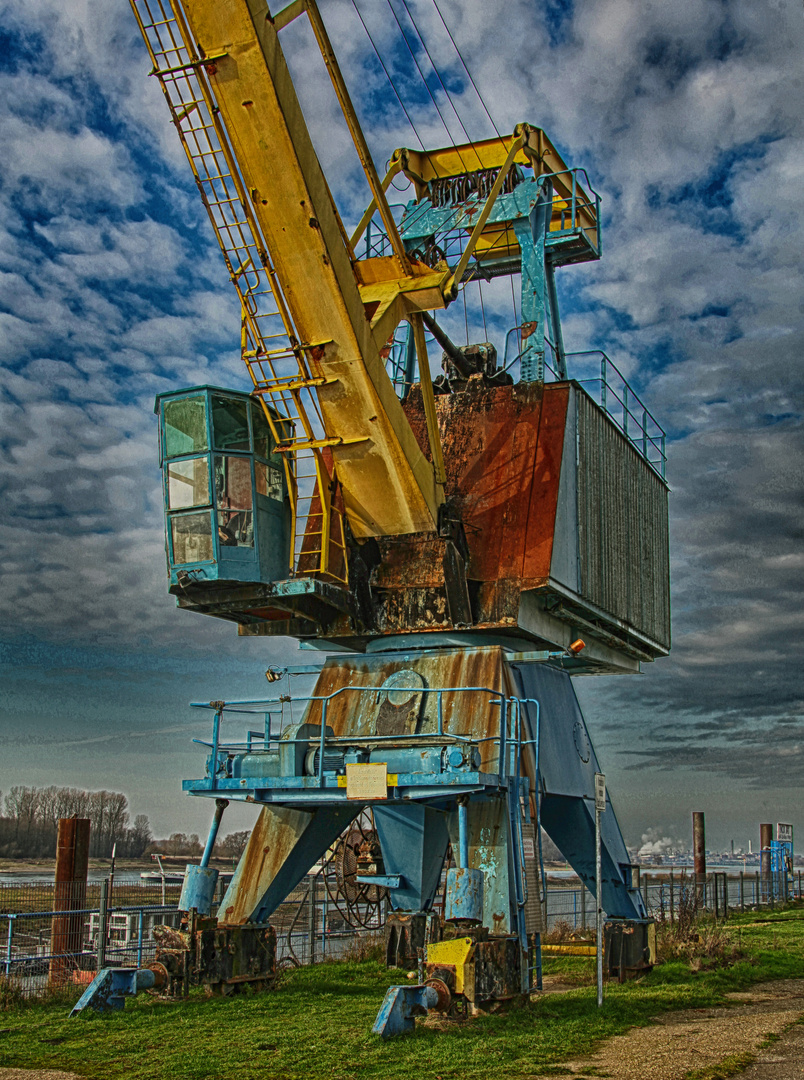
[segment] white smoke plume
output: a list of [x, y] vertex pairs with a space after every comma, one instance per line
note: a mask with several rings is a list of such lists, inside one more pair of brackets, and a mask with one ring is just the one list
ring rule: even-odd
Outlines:
[[663, 856], [675, 855], [682, 852], [684, 848], [683, 842], [663, 835], [659, 828], [650, 828], [642, 834], [641, 845], [638, 850], [638, 857]]

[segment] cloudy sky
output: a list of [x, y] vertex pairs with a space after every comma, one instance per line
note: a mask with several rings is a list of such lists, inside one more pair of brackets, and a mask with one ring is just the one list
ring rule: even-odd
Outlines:
[[[560, 274], [567, 347], [604, 348], [628, 375], [667, 430], [672, 524], [674, 652], [636, 678], [584, 680], [577, 686], [630, 843], [646, 832], [688, 840], [690, 810], [704, 809], [712, 845], [757, 843], [759, 821], [793, 820], [804, 838], [802, 699], [802, 393], [804, 116], [801, 67], [804, 13], [798, 0], [575, 0], [406, 0], [391, 1], [453, 138], [487, 137], [493, 127], [440, 21], [439, 8], [500, 132], [523, 120], [544, 127], [571, 163], [584, 166], [604, 201], [604, 259]], [[265, 665], [296, 659], [294, 643], [239, 640], [230, 626], [177, 611], [166, 589], [153, 399], [159, 391], [206, 382], [245, 388], [238, 352], [238, 309], [126, 0], [5, 0], [0, 5], [0, 433], [2, 439], [0, 785], [55, 783], [126, 790], [134, 812], [148, 812], [157, 831], [205, 828], [209, 810], [180, 795], [179, 780], [199, 773], [190, 738], [205, 729], [188, 700], [263, 695]], [[448, 138], [385, 0], [320, 0], [380, 169], [395, 146], [416, 144], [405, 114], [389, 89], [357, 14], [361, 13], [422, 139], [441, 146]], [[283, 33], [317, 148], [348, 220], [365, 202], [306, 32], [295, 25]], [[413, 33], [412, 14], [458, 108], [452, 112]]]

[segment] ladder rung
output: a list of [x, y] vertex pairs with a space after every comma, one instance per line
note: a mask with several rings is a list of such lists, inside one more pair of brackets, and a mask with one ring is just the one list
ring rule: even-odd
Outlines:
[[340, 381], [336, 378], [332, 377], [319, 377], [310, 379], [299, 379], [276, 383], [272, 386], [255, 386], [254, 394], [274, 394], [281, 393], [286, 391], [327, 385]]
[[356, 444], [369, 441], [369, 437], [364, 437], [348, 439], [336, 436], [317, 440], [312, 440], [302, 441], [295, 443], [284, 443], [275, 447], [275, 452], [280, 453], [292, 453], [301, 450], [305, 450], [320, 449], [331, 446], [338, 446]]
[[188, 71], [193, 71], [208, 64], [213, 63], [217, 60], [227, 56], [228, 52], [222, 52], [205, 58], [194, 61], [189, 61], [186, 63], [162, 70], [155, 68], [148, 74], [161, 78], [167, 75], [172, 75], [178, 73], [184, 73]]

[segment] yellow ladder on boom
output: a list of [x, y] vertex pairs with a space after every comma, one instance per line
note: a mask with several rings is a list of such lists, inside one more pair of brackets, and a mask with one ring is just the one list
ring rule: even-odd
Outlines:
[[332, 510], [329, 494], [331, 480], [322, 457], [323, 424], [312, 389], [324, 381], [310, 357], [314, 349], [300, 344], [229, 142], [204, 73], [215, 61], [199, 57], [179, 7], [174, 9], [157, 0], [136, 0], [133, 7], [160, 83], [241, 304], [242, 318], [241, 352], [276, 443], [285, 451], [283, 457], [292, 514], [291, 573], [298, 564], [305, 532], [298, 525], [307, 522], [309, 532], [319, 531], [323, 540], [316, 552], [306, 543], [309, 567], [345, 582], [343, 573], [332, 573], [329, 546], [325, 538], [345, 551], [343, 520], [337, 510], [334, 530], [330, 518], [317, 529], [308, 521], [311, 505], [316, 499], [321, 516]]
[[[439, 287], [445, 274], [409, 261], [399, 236], [394, 260], [356, 261], [312, 146], [279, 43], [273, 18], [262, 0], [131, 0], [159, 79], [242, 305], [242, 355], [284, 460], [293, 503], [294, 539], [291, 572], [339, 575], [330, 552], [345, 549], [344, 524], [331, 501], [333, 482], [323, 452], [330, 452], [352, 532], [357, 538], [434, 531], [444, 489], [408, 425], [382, 361], [381, 350], [400, 319], [445, 304]], [[342, 83], [333, 78], [355, 141], [379, 202], [388, 208]], [[337, 67], [313, 0], [303, 0], [278, 26], [305, 11], [309, 14], [331, 74]], [[434, 409], [428, 410], [430, 439], [436, 462], [441, 458]], [[372, 302], [376, 289], [390, 291], [390, 298]], [[311, 509], [322, 521], [309, 520]]]

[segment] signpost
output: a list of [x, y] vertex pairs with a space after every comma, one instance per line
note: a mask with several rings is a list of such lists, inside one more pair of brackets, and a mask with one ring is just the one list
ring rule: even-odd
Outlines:
[[606, 810], [606, 793], [605, 776], [601, 773], [595, 773], [595, 842], [596, 864], [596, 950], [597, 972], [597, 1006], [602, 1008], [603, 998], [603, 921], [602, 900], [601, 819], [601, 814]]

